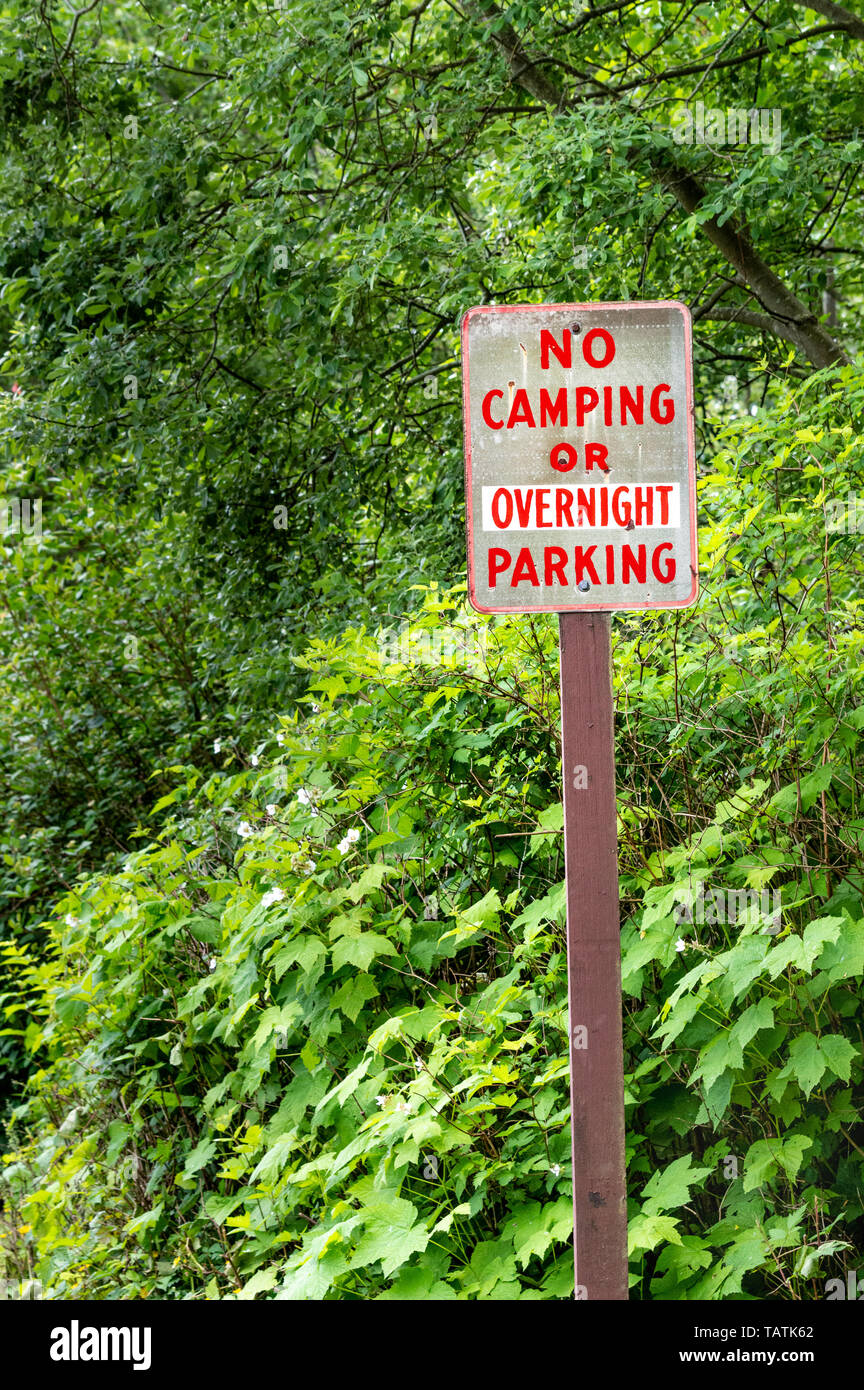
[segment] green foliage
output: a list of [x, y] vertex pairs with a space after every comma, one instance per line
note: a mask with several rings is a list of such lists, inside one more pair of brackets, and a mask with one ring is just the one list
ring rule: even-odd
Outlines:
[[[44, 1258], [39, 1267], [59, 1296], [133, 1294], [326, 1296], [511, 1297], [523, 1287], [545, 1298], [567, 1289], [570, 1210], [565, 1173], [569, 1141], [560, 903], [537, 906], [550, 870], [560, 874], [558, 836], [541, 837], [518, 884], [511, 835], [523, 841], [553, 794], [545, 768], [546, 715], [540, 728], [519, 674], [529, 653], [519, 627], [511, 625], [491, 652], [497, 695], [485, 670], [404, 668], [361, 631], [315, 646], [306, 657], [317, 714], [283, 719], [279, 739], [257, 749], [262, 766], [200, 782], [191, 768], [181, 783], [182, 814], [155, 846], [132, 856], [121, 874], [90, 880], [63, 904], [50, 963], [30, 968], [40, 1001], [27, 1009], [26, 1044], [48, 1064], [34, 1078], [34, 1096], [13, 1128], [59, 1106], [74, 1117], [64, 1131], [62, 1160], [47, 1132], [19, 1151], [7, 1169], [11, 1200]], [[455, 643], [476, 618], [441, 628], [457, 600], [430, 594], [420, 626]], [[551, 631], [540, 638], [551, 657]]]
[[[556, 759], [556, 630], [550, 619], [483, 619], [437, 588], [427, 589], [401, 649], [360, 627], [311, 643], [302, 659], [309, 691], [239, 770], [173, 769], [172, 822], [116, 873], [83, 881], [59, 907], [46, 962], [16, 955], [21, 998], [10, 1018], [38, 1063], [29, 1098], [14, 1114], [5, 1178], [12, 1258], [28, 1264], [57, 1296], [554, 1299], [572, 1296], [564, 906]], [[698, 605], [675, 620], [654, 613], [615, 620], [623, 940], [632, 1297], [690, 1299], [817, 1296], [827, 1271], [857, 1259], [864, 1219], [862, 1156], [855, 1138], [863, 1079], [860, 1040], [864, 940], [857, 749], [860, 732], [860, 558], [848, 536], [824, 533], [825, 451], [838, 488], [856, 484], [864, 378], [849, 371], [835, 390], [817, 382], [782, 399], [775, 415], [732, 425], [704, 480], [705, 589]]]
[[[857, 1268], [864, 1230], [860, 1144], [863, 819], [859, 783], [862, 564], [858, 531], [829, 524], [861, 488], [864, 380], [854, 368], [808, 376], [822, 334], [851, 356], [861, 341], [861, 47], [854, 25], [796, 3], [563, 7], [527, 0], [497, 14], [493, 5], [121, 4], [82, 11], [8, 4], [0, 12], [0, 493], [42, 502], [42, 536], [0, 535], [0, 924], [0, 1091], [17, 1102], [8, 1133], [0, 1250], [10, 1271], [39, 1276], [57, 1297], [568, 1298], [572, 1287], [556, 628], [550, 619], [485, 622], [462, 608], [463, 539], [458, 320], [469, 304], [678, 297], [694, 307], [702, 599], [692, 612], [614, 618], [633, 1298], [811, 1297], [828, 1269]], [[709, 108], [782, 112], [783, 143], [675, 140], [675, 113], [698, 98]], [[743, 228], [761, 267], [728, 259], [720, 232]], [[412, 609], [413, 646], [400, 652], [378, 632]], [[703, 192], [689, 211], [678, 197], [691, 179]], [[777, 284], [800, 302], [777, 310]]]

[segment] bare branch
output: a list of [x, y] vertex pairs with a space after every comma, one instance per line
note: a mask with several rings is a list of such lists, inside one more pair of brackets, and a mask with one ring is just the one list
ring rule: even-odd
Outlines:
[[698, 316], [703, 321], [713, 321], [745, 324], [765, 333], [769, 333], [788, 342], [801, 351], [805, 351], [801, 333], [794, 324], [739, 306], [715, 306]]
[[831, 2], [831, 0], [792, 0], [792, 3], [819, 13], [830, 19], [838, 28], [846, 30], [855, 38], [864, 39], [864, 21], [860, 18], [842, 6]]
[[71, 51], [73, 45], [80, 20], [86, 15], [94, 10], [101, 4], [101, 0], [92, 0], [91, 4], [81, 9], [74, 12], [73, 23], [63, 52], [59, 60], [60, 63], [65, 62]]

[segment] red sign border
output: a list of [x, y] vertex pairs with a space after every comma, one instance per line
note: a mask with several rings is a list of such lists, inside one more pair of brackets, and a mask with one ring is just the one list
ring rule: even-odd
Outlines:
[[[689, 308], [680, 300], [577, 303], [501, 305], [485, 305], [470, 307], [463, 316], [461, 330], [463, 388], [463, 420], [465, 464], [466, 540], [468, 595], [471, 604], [479, 613], [522, 615], [535, 612], [597, 612], [683, 609], [694, 605], [700, 593], [696, 513], [696, 473], [692, 363], [692, 321]], [[666, 602], [620, 603], [533, 606], [528, 608], [483, 606], [476, 600], [473, 558], [473, 535], [470, 400], [470, 366], [468, 350], [469, 321], [473, 315], [514, 313], [527, 311], [564, 310], [569, 311], [615, 309], [624, 308], [675, 308], [681, 311], [685, 329], [685, 361], [688, 463], [691, 502], [690, 515], [691, 555], [696, 566], [690, 595], [683, 600]]]

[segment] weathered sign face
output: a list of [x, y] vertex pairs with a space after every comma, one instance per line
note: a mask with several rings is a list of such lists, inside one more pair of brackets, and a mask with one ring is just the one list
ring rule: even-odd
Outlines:
[[695, 601], [698, 591], [690, 317], [683, 303], [625, 303], [615, 304], [477, 307], [466, 312], [462, 330], [469, 596], [481, 612], [681, 608]]

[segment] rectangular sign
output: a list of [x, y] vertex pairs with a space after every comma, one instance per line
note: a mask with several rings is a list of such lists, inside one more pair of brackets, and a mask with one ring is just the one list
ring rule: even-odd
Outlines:
[[468, 569], [470, 602], [481, 612], [576, 611], [686, 607], [698, 594], [691, 332], [688, 307], [672, 301], [582, 305], [484, 306], [469, 309], [462, 324]]

